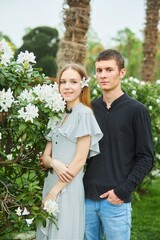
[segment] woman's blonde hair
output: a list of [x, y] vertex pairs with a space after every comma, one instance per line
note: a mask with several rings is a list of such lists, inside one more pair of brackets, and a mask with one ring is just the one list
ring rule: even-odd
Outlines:
[[[87, 74], [85, 70], [80, 64], [75, 63], [71, 63], [66, 65], [60, 70], [58, 77], [58, 86], [60, 91], [60, 83], [61, 77], [64, 71], [66, 71], [68, 69], [72, 69], [78, 72], [81, 77], [82, 80], [84, 77], [86, 81], [88, 78]], [[85, 86], [82, 90], [80, 97], [80, 101], [85, 105], [89, 107], [91, 107], [90, 100], [90, 90], [89, 86]]]

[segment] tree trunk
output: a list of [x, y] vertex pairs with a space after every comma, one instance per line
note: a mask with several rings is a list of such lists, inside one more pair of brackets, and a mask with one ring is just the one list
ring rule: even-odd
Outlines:
[[59, 71], [65, 64], [72, 62], [83, 64], [86, 56], [86, 52], [87, 32], [89, 27], [90, 19], [90, 0], [66, 0], [65, 3], [64, 7], [63, 22], [64, 20], [65, 31], [63, 39], [60, 41], [59, 48], [57, 55], [57, 61]]
[[155, 66], [156, 54], [158, 39], [158, 28], [159, 16], [160, 4], [160, 0], [147, 0], [146, 19], [146, 24], [144, 34], [143, 54], [142, 69], [141, 73], [142, 79], [142, 80], [151, 82], [153, 79]]

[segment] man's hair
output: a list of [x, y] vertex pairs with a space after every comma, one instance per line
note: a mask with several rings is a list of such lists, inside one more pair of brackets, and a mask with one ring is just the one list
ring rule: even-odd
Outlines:
[[111, 60], [115, 60], [119, 70], [123, 69], [124, 67], [124, 59], [122, 55], [116, 50], [112, 49], [106, 49], [108, 50], [104, 50], [99, 53], [95, 60], [95, 63], [100, 61]]

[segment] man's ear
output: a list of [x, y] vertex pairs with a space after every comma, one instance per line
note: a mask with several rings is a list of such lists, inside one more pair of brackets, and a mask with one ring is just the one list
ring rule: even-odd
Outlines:
[[120, 70], [120, 79], [124, 79], [122, 78], [124, 77], [126, 73], [126, 69], [124, 68]]

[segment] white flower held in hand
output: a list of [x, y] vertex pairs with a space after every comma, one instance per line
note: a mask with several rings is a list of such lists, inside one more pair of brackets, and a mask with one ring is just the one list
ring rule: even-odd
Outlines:
[[59, 211], [57, 202], [50, 199], [46, 201], [44, 205], [44, 210], [46, 210], [49, 214], [53, 214], [55, 217], [56, 213], [60, 212]]

